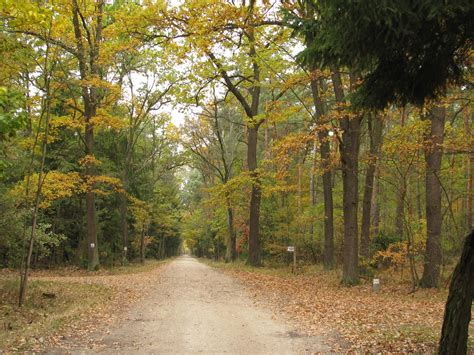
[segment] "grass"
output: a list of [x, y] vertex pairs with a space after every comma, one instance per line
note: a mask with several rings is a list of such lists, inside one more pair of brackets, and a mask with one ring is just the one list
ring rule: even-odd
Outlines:
[[[113, 275], [132, 274], [150, 271], [172, 259], [159, 260], [153, 259], [147, 259], [144, 264], [137, 262], [131, 262], [127, 265], [121, 266], [101, 266], [99, 270], [95, 271], [88, 271], [85, 269], [74, 266], [68, 266], [66, 267], [62, 266], [54, 268], [42, 269], [33, 269], [31, 272], [32, 276], [94, 276]], [[12, 274], [18, 275], [18, 271], [8, 270], [10, 271], [3, 270], [3, 274], [13, 275]]]
[[117, 266], [108, 268], [104, 268], [96, 272], [99, 274], [103, 273], [104, 274], [111, 274], [115, 275], [124, 274], [131, 274], [150, 271], [161, 265], [170, 261], [172, 259], [159, 260], [153, 259], [149, 259], [144, 261], [146, 262], [143, 264], [139, 262], [131, 262], [125, 266]]
[[[2, 320], [0, 326], [0, 350], [7, 350], [20, 351], [30, 349], [39, 343], [43, 342], [45, 337], [53, 333], [69, 322], [79, 317], [110, 298], [112, 290], [99, 285], [85, 285], [74, 283], [53, 282], [33, 280], [29, 282], [27, 298], [24, 307], [17, 307], [19, 280], [8, 277], [0, 280], [0, 316]], [[46, 298], [43, 293], [54, 294], [54, 298]]]

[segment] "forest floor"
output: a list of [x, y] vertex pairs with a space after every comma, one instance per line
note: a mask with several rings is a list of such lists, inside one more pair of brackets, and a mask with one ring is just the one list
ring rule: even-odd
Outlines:
[[[97, 303], [87, 305], [91, 311], [69, 320], [69, 324], [60, 328], [59, 332], [46, 337], [35, 335], [33, 344], [24, 342], [22, 348], [8, 347], [7, 351], [23, 350], [44, 351], [48, 353], [144, 353], [176, 354], [201, 353], [258, 354], [281, 354], [326, 352], [330, 350], [326, 337], [301, 332], [267, 307], [257, 306], [255, 297], [246, 291], [239, 281], [190, 257], [183, 256], [161, 266], [144, 272], [134, 274], [59, 276], [35, 275], [34, 282], [67, 284], [80, 290], [85, 286], [95, 287], [89, 291], [101, 294], [104, 288], [115, 291], [110, 293], [104, 291], [104, 297], [96, 298]], [[26, 327], [23, 332], [31, 338], [32, 328]], [[86, 301], [88, 294], [78, 293]], [[130, 306], [129, 301], [140, 299]]]
[[91, 273], [78, 268], [72, 267], [44, 270], [33, 270], [29, 282], [26, 301], [23, 308], [17, 308], [18, 288], [18, 271], [0, 268], [0, 353], [4, 352], [43, 351], [48, 348], [59, 347], [66, 349], [73, 346], [76, 341], [91, 347], [95, 346], [95, 340], [92, 336], [98, 329], [108, 325], [118, 318], [119, 310], [124, 310], [147, 294], [166, 262], [152, 260], [143, 265], [137, 264], [109, 269], [103, 269]]
[[[240, 263], [226, 264], [222, 262], [205, 262], [210, 265], [223, 271], [241, 282], [259, 303], [264, 304], [284, 316], [298, 326], [300, 330], [308, 335], [329, 336], [339, 333], [340, 339], [332, 343], [332, 351], [339, 352], [354, 351], [358, 353], [435, 353], [438, 344], [448, 289], [431, 290], [419, 289], [412, 294], [410, 282], [405, 278], [401, 278], [399, 273], [384, 273], [380, 274], [381, 290], [375, 293], [369, 280], [357, 286], [345, 287], [340, 284], [341, 275], [339, 270], [328, 272], [318, 267], [307, 267], [293, 275], [290, 267], [268, 268], [252, 268]], [[470, 322], [469, 347], [474, 354], [474, 322]], [[345, 348], [339, 348], [340, 344], [345, 344]]]
[[[23, 351], [58, 353], [198, 353], [281, 353], [346, 352], [350, 350], [367, 353], [434, 352], [437, 347], [447, 290], [419, 290], [409, 295], [410, 285], [393, 275], [380, 275], [382, 287], [379, 293], [374, 293], [369, 282], [350, 288], [340, 286], [340, 271], [324, 272], [320, 268], [308, 267], [295, 276], [286, 268], [249, 268], [241, 263], [227, 264], [207, 261], [202, 263], [188, 256], [164, 262], [151, 261], [146, 264], [89, 273], [78, 269], [63, 269], [33, 272], [26, 305], [20, 310], [15, 306], [18, 283], [16, 272], [0, 269], [0, 353]], [[472, 351], [474, 327], [471, 323], [470, 339]], [[44, 294], [55, 294], [52, 299]]]

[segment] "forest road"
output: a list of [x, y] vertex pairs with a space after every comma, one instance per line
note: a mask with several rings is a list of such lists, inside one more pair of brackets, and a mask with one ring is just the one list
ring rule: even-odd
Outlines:
[[[160, 275], [148, 296], [133, 306], [116, 325], [110, 328], [108, 333], [102, 339], [106, 346], [100, 353], [121, 354], [303, 354], [321, 352], [329, 352], [330, 348], [324, 344], [322, 338], [302, 336], [292, 326], [274, 318], [269, 310], [256, 306], [252, 298], [240, 283], [228, 276], [219, 272], [189, 256], [182, 256], [168, 264]], [[72, 351], [77, 354], [93, 353], [90, 350]]]

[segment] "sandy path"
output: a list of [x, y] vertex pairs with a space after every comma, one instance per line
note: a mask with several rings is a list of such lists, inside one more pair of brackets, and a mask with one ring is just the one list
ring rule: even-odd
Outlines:
[[[273, 318], [271, 312], [255, 305], [251, 297], [237, 281], [189, 257], [183, 256], [168, 264], [159, 275], [148, 296], [133, 306], [116, 325], [109, 328], [106, 334], [97, 335], [105, 346], [101, 352], [128, 354], [134, 353], [173, 354], [192, 354], [196, 353], [211, 354], [223, 353], [232, 354], [294, 354], [324, 352], [330, 350], [322, 342], [321, 338], [300, 336], [291, 326]], [[82, 348], [73, 352], [82, 354], [93, 352]]]

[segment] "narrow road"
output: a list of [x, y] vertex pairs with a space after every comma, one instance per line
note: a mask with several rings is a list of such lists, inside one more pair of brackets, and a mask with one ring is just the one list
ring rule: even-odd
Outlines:
[[[251, 297], [237, 281], [190, 257], [183, 256], [166, 265], [149, 295], [130, 310], [117, 325], [109, 329], [109, 334], [101, 336], [106, 346], [102, 352], [129, 354], [133, 353], [174, 354], [192, 354], [196, 353], [211, 354], [300, 354], [329, 351], [320, 338], [300, 336], [291, 326], [275, 319], [270, 311], [255, 306]], [[77, 353], [87, 353], [91, 350], [82, 350]]]

